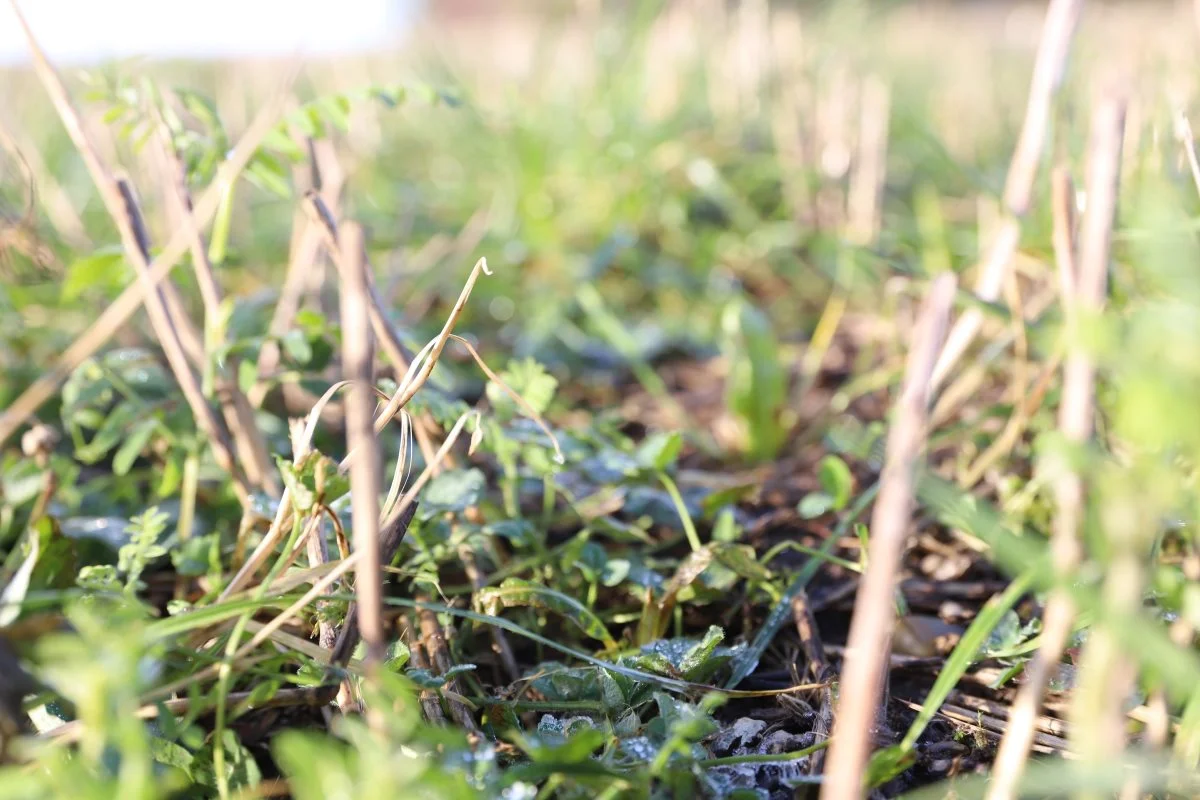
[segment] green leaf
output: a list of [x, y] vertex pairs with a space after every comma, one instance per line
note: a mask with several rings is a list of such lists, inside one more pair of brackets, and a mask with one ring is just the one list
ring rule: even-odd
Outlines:
[[220, 558], [220, 539], [219, 534], [214, 533], [202, 536], [193, 536], [178, 543], [171, 551], [171, 560], [178, 574], [184, 576], [200, 576], [215, 572], [219, 573], [221, 565]]
[[872, 787], [877, 786], [904, 772], [916, 762], [916, 753], [911, 748], [900, 745], [894, 745], [875, 752], [868, 764], [866, 778], [867, 785]]
[[75, 541], [63, 535], [56, 521], [50, 517], [42, 517], [29, 530], [30, 538], [37, 538], [37, 548], [39, 552], [30, 580], [30, 587], [37, 590], [46, 589], [64, 589], [74, 585], [75, 578], [78, 567], [78, 560]]
[[835, 499], [824, 492], [814, 492], [805, 495], [797, 506], [797, 512], [803, 519], [815, 519], [824, 515], [835, 508]]
[[148, 742], [152, 758], [157, 763], [176, 768], [184, 773], [189, 779], [193, 779], [192, 768], [195, 762], [195, 755], [180, 744], [157, 737], [151, 737]]
[[110, 564], [84, 566], [79, 572], [76, 578], [76, 585], [85, 590], [100, 593], [113, 593], [118, 592], [123, 588], [115, 566]]
[[131, 590], [139, 588], [139, 576], [150, 561], [166, 555], [167, 550], [158, 543], [169, 519], [168, 515], [153, 505], [142, 514], [135, 516], [131, 519], [125, 531], [130, 541], [119, 549], [118, 570], [126, 576], [126, 585]]
[[331, 504], [349, 492], [349, 478], [339, 471], [337, 465], [332, 459], [317, 451], [310, 451], [298, 465], [281, 456], [276, 456], [276, 461], [285, 485], [290, 491], [297, 509], [303, 512], [308, 512], [314, 508], [318, 500], [325, 505]]
[[350, 749], [345, 744], [326, 736], [296, 729], [285, 729], [271, 740], [272, 753], [289, 780], [289, 789], [298, 800], [324, 800], [339, 791], [352, 796], [353, 781], [349, 771]]
[[139, 409], [131, 403], [126, 402], [118, 405], [108, 414], [100, 428], [89, 443], [82, 447], [76, 449], [76, 457], [86, 463], [94, 463], [105, 457], [127, 434], [128, 428], [139, 416]]
[[[499, 376], [509, 388], [524, 399], [534, 411], [540, 415], [545, 413], [553, 399], [558, 385], [558, 380], [548, 373], [542, 365], [531, 357], [520, 361], [510, 361], [507, 369]], [[497, 417], [502, 420], [508, 420], [522, 413], [513, 399], [500, 385], [493, 381], [489, 381], [486, 388], [486, 394]]]
[[747, 545], [743, 545], [728, 543], [717, 543], [710, 546], [717, 561], [743, 578], [754, 583], [762, 583], [773, 579], [773, 573], [756, 559], [754, 547]]
[[679, 670], [687, 680], [698, 681], [703, 680], [713, 654], [717, 647], [724, 639], [725, 635], [723, 630], [719, 626], [710, 626], [703, 639], [686, 653], [679, 664]]
[[607, 674], [596, 666], [569, 668], [558, 662], [551, 661], [540, 664], [530, 673], [535, 676], [530, 682], [531, 687], [550, 701], [600, 700], [604, 697], [605, 691], [601, 676]]
[[273, 154], [261, 150], [247, 166], [244, 174], [249, 181], [260, 188], [284, 199], [290, 199], [293, 194], [287, 167]]
[[277, 679], [262, 681], [254, 685], [250, 691], [249, 696], [241, 703], [246, 707], [254, 707], [270, 701], [278, 692], [281, 687], [281, 682]]
[[214, 102], [208, 97], [195, 91], [177, 88], [175, 93], [187, 111], [207, 130], [211, 132], [220, 130], [224, 127], [217, 110]]
[[294, 321], [297, 326], [310, 336], [324, 336], [329, 330], [329, 322], [325, 315], [313, 309], [301, 309], [296, 313]]
[[401, 640], [397, 639], [395, 642], [391, 643], [387, 649], [385, 656], [384, 663], [385, 668], [394, 672], [401, 672], [410, 659], [410, 651], [407, 645]]
[[343, 132], [349, 131], [349, 119], [350, 103], [349, 99], [342, 95], [334, 95], [321, 98], [317, 101], [318, 106], [326, 119]]
[[448, 470], [434, 477], [427, 485], [421, 497], [422, 515], [428, 517], [447, 512], [461, 512], [468, 508], [477, 504], [485, 489], [486, 479], [483, 473], [477, 468]]
[[738, 298], [727, 305], [722, 314], [723, 349], [731, 365], [726, 394], [728, 406], [744, 421], [749, 434], [748, 453], [757, 460], [768, 460], [777, 453], [788, 433], [782, 414], [787, 398], [787, 371], [779, 356], [780, 349], [769, 320], [761, 310]]
[[474, 664], [457, 664], [450, 667], [442, 676], [443, 680], [447, 682], [465, 673], [475, 671], [478, 667]]
[[295, 466], [288, 460], [282, 456], [277, 455], [276, 460], [286, 488], [289, 490], [292, 501], [297, 510], [304, 513], [311, 511], [314, 507], [316, 500], [315, 490], [304, 481], [297, 471]]
[[113, 473], [119, 476], [127, 474], [157, 429], [159, 424], [157, 419], [151, 418], [143, 420], [134, 426], [113, 457]]
[[660, 471], [665, 470], [674, 464], [682, 448], [684, 438], [677, 432], [657, 433], [650, 436], [643, 442], [634, 456], [644, 470]]
[[527, 546], [535, 541], [536, 529], [531, 521], [523, 519], [507, 519], [490, 523], [481, 528], [484, 534], [490, 536], [498, 536], [511, 542], [515, 546]]
[[605, 732], [591, 728], [583, 727], [566, 740], [556, 739], [554, 744], [548, 744], [538, 740], [527, 739], [524, 735], [514, 732], [513, 739], [526, 753], [530, 759], [529, 763], [511, 767], [506, 770], [505, 782], [510, 784], [518, 780], [532, 783], [539, 782], [555, 774], [564, 774], [576, 777], [602, 775], [620, 776], [620, 774], [591, 756], [606, 743], [608, 736]]
[[848, 466], [840, 457], [830, 454], [821, 459], [818, 465], [818, 478], [824, 491], [832, 500], [831, 509], [837, 511], [841, 511], [848, 505], [854, 488], [854, 478]]
[[319, 140], [325, 138], [325, 125], [317, 108], [312, 103], [301, 107], [295, 121], [300, 130], [308, 137]]
[[[225, 776], [231, 788], [253, 787], [262, 781], [261, 772], [253, 755], [240, 741], [234, 731], [227, 729], [222, 732], [221, 746], [225, 752]], [[215, 744], [210, 741], [194, 761], [193, 775], [198, 782], [204, 785], [215, 787], [217, 784], [211, 751]]]
[[238, 370], [237, 379], [239, 388], [245, 393], [249, 393], [258, 380], [258, 370], [256, 361], [247, 359], [238, 362]]
[[181, 484], [183, 470], [182, 459], [175, 457], [169, 457], [163, 466], [159, 482], [155, 490], [155, 495], [159, 498], [165, 498], [174, 494]]
[[701, 504], [705, 518], [710, 518], [714, 515], [727, 511], [729, 506], [734, 505], [753, 494], [761, 485], [756, 481], [747, 481], [747, 482], [712, 492], [703, 499]]
[[725, 508], [718, 513], [712, 532], [712, 540], [719, 545], [736, 542], [740, 536], [741, 532], [737, 524], [732, 510]]
[[409, 669], [404, 674], [423, 689], [439, 689], [459, 675], [477, 669], [474, 664], [460, 664], [453, 666], [442, 675], [433, 674], [430, 670], [422, 668]]
[[261, 147], [278, 153], [293, 163], [302, 163], [307, 157], [305, 150], [288, 135], [284, 126], [275, 126], [262, 139]]
[[986, 641], [981, 647], [984, 652], [992, 653], [1010, 650], [1020, 643], [1022, 628], [1019, 615], [1013, 609], [1008, 609], [996, 623], [990, 632]]
[[291, 329], [286, 332], [281, 339], [281, 345], [287, 354], [297, 365], [305, 366], [313, 359], [313, 351], [308, 337], [304, 331], [297, 329]]
[[45, 484], [44, 472], [32, 459], [21, 459], [14, 464], [0, 476], [0, 495], [6, 504], [14, 507], [18, 507], [34, 500], [42, 491]]
[[103, 290], [110, 293], [116, 291], [129, 284], [133, 278], [133, 272], [125, 258], [124, 251], [120, 244], [97, 249], [90, 255], [76, 260], [68, 266], [61, 290], [61, 297], [64, 302], [71, 302], [90, 290]]

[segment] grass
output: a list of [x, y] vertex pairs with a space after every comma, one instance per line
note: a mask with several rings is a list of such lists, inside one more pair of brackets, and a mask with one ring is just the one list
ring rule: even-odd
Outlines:
[[431, 27], [400, 55], [306, 63], [113, 64], [80, 72], [16, 69], [0, 74], [7, 109], [0, 119], [0, 407], [0, 795], [15, 797], [647, 797], [1189, 797], [1200, 782], [1200, 660], [1195, 653], [1200, 364], [1197, 349], [1200, 182], [1192, 134], [1195, 20], [1174, 7], [1084, 4], [1077, 28], [1060, 0], [1044, 34], [1041, 10], [840, 3], [802, 11], [747, 2], [638, 4], [636, 14], [500, 12], [493, 21]]

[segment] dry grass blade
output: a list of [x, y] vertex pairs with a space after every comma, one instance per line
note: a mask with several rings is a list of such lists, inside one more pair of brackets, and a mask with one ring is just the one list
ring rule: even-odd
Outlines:
[[[168, 202], [173, 204], [181, 226], [188, 235], [192, 265], [205, 309], [205, 358], [209, 358], [208, 349], [221, 343], [212, 341], [213, 327], [221, 312], [222, 294], [209, 258], [207, 246], [195, 220], [192, 198], [188, 188], [186, 168], [171, 142], [165, 121], [158, 117], [159, 139], [166, 159], [174, 173], [168, 176], [164, 189]], [[253, 408], [231, 374], [237, 375], [236, 360], [216, 376], [215, 393], [248, 481], [273, 496], [279, 496], [281, 489], [270, 459], [266, 442], [254, 419]]]
[[[486, 260], [481, 258], [474, 267], [440, 334], [419, 353], [410, 365], [396, 392], [375, 419], [375, 433], [380, 432], [411, 399], [429, 377], [468, 299], [480, 272], [491, 274], [486, 265]], [[291, 513], [289, 492], [285, 491], [270, 530], [222, 593], [223, 598], [243, 587], [278, 543]], [[334, 394], [344, 386], [344, 381], [330, 388], [309, 414], [304, 441], [309, 441], [324, 408]], [[413, 489], [395, 508], [390, 509], [384, 527], [394, 522], [413, 500]], [[465, 416], [458, 423], [436, 457], [444, 459], [446, 449], [465, 421]], [[355, 452], [352, 448], [338, 467], [344, 470], [354, 461]]]
[[[792, 602], [792, 611], [804, 655], [807, 660], [807, 672], [815, 682], [826, 682], [830, 677], [829, 672], [830, 668], [814, 616], [814, 610], [806, 592], [802, 590], [796, 594]], [[819, 690], [819, 702], [812, 732], [819, 741], [827, 739], [832, 728], [833, 712], [833, 691], [827, 686]], [[810, 774], [820, 774], [823, 769], [826, 755], [825, 750], [815, 752], [804, 768]], [[804, 671], [797, 670], [803, 676]]]
[[[487, 269], [486, 260], [481, 258], [472, 271], [440, 334], [421, 351], [410, 365], [397, 390], [375, 420], [375, 433], [380, 432], [397, 413], [409, 402], [431, 373], [468, 299], [480, 272], [491, 273]], [[278, 544], [292, 512], [290, 493], [285, 490], [270, 529], [224, 590], [221, 597], [225, 598], [242, 588]], [[346, 385], [344, 381], [330, 387], [309, 413], [304, 438], [305, 443], [310, 441], [318, 421], [334, 394]], [[347, 469], [354, 459], [354, 450], [350, 450], [338, 467], [343, 470]], [[388, 515], [393, 521], [401, 513], [393, 508]], [[410, 496], [401, 503], [401, 512], [413, 500]], [[464, 418], [456, 429], [460, 428]]]
[[[368, 304], [366, 310], [378, 341], [381, 347], [399, 374], [406, 372], [414, 357], [403, 344], [384, 312], [382, 302], [370, 273], [369, 260], [367, 264], [366, 287]], [[332, 252], [340, 253], [337, 223], [329, 207], [318, 193], [309, 191], [305, 199], [305, 207], [310, 213], [314, 223], [322, 233], [327, 246]]]
[[[267, 558], [272, 550], [280, 541], [292, 514], [290, 489], [285, 488], [280, 498], [276, 512], [268, 531], [250, 556], [241, 566], [220, 595], [220, 599], [226, 599], [241, 589]], [[348, 385], [348, 381], [339, 381], [327, 389], [323, 396], [319, 398], [310, 410], [304, 427], [292, 427], [292, 437], [293, 463], [297, 464], [310, 450], [317, 423], [335, 394]]]
[[[304, 706], [317, 708], [327, 705], [332, 699], [333, 691], [331, 687], [315, 686], [311, 687], [287, 688], [278, 689], [265, 700], [259, 691], [232, 692], [227, 699], [230, 705], [241, 706], [243, 710], [261, 710], [277, 708]], [[136, 709], [134, 718], [144, 720], [158, 719], [164, 712], [175, 715], [184, 715], [196, 709], [197, 703], [190, 697], [159, 700]], [[77, 742], [86, 730], [82, 720], [72, 720], [49, 730], [39, 738], [51, 739], [60, 744], [69, 744]]]
[[[417, 610], [424, 647], [438, 675], [445, 675], [453, 666], [443, 632], [436, 613], [430, 609], [422, 607]], [[452, 697], [447, 697], [447, 707], [457, 723], [469, 733], [476, 736], [481, 734], [469, 709], [462, 703]], [[448, 694], [461, 694], [457, 686], [457, 680], [452, 678], [447, 684]], [[428, 596], [418, 596], [418, 602], [429, 602]]]
[[[1115, 207], [1125, 108], [1118, 101], [1102, 103], [1093, 120], [1087, 180], [1088, 204], [1083, 226], [1078, 275], [1074, 266], [1070, 212], [1066, 190], [1070, 183], [1063, 170], [1055, 171], [1055, 254], [1070, 261], [1059, 264], [1060, 281], [1074, 290], [1064, 298], [1066, 320], [1073, 337], [1078, 337], [1079, 312], [1096, 313], [1102, 308], [1106, 291], [1110, 237]], [[1042, 646], [1026, 670], [1024, 682], [1011, 711], [1010, 720], [997, 755], [987, 800], [1004, 800], [1014, 797], [1035, 732], [1045, 687], [1058, 664], [1070, 634], [1075, 611], [1068, 593], [1058, 590], [1051, 595], [1044, 613]], [[1081, 445], [1092, 436], [1095, 370], [1088, 352], [1073, 344], [1065, 360], [1062, 394], [1058, 422], [1064, 440]], [[1056, 511], [1051, 546], [1056, 570], [1064, 581], [1077, 568], [1081, 555], [1080, 531], [1084, 516], [1084, 485], [1080, 476], [1064, 465], [1054, 484]], [[1118, 727], [1104, 734], [1109, 737]]]
[[[305, 607], [329, 588], [343, 575], [357, 565], [362, 555], [361, 551], [357, 551], [336, 564], [301, 597], [268, 623], [234, 654], [232, 661], [245, 657], [277, 630], [293, 618]], [[431, 461], [381, 527], [384, 531], [396, 523], [415, 502], [419, 493], [432, 476], [433, 470], [446, 456], [457, 440], [471, 413], [460, 417]], [[231, 591], [227, 587], [226, 594]]]
[[[344, 626], [332, 650], [331, 663], [341, 666], [348, 664], [352, 654], [360, 639], [357, 605], [352, 604], [347, 611]], [[390, 563], [397, 552], [416, 512], [417, 505], [414, 504], [393, 524], [381, 530], [380, 541], [380, 562], [385, 565]]]
[[887, 175], [887, 154], [890, 108], [890, 94], [888, 86], [878, 77], [872, 76], [862, 82], [858, 150], [847, 194], [847, 217], [846, 234], [850, 241], [866, 245], [875, 242], [882, 224], [881, 211]]
[[[250, 402], [256, 407], [262, 406], [270, 385], [268, 378], [277, 368], [280, 360], [280, 351], [276, 340], [286, 333], [305, 299], [312, 275], [320, 266], [324, 237], [319, 225], [312, 221], [304, 210], [298, 209], [294, 215], [293, 239], [286, 276], [268, 327], [268, 339], [263, 345], [258, 358], [258, 381], [249, 393]], [[333, 144], [327, 140], [314, 141], [308, 138], [312, 189], [318, 192], [328, 207], [338, 208], [344, 181], [344, 173], [337, 161]]]
[[514, 402], [548, 437], [555, 451], [555, 458], [558, 464], [565, 463], [565, 458], [563, 454], [557, 437], [541, 415], [517, 392], [510, 387], [489, 367], [469, 341], [462, 337], [452, 334], [451, 337], [465, 348], [488, 378], [499, 386]]
[[[268, 532], [222, 592], [221, 599], [227, 598], [241, 589], [262, 565], [281, 539], [293, 513], [290, 490], [285, 488]], [[293, 460], [295, 464], [311, 450], [311, 444], [318, 422], [322, 421], [325, 412], [336, 393], [351, 385], [350, 381], [343, 380], [331, 385], [312, 406], [303, 425], [297, 429], [293, 429]], [[371, 390], [383, 400], [388, 399], [386, 394], [372, 386]], [[349, 466], [343, 461], [342, 470]]]
[[173, 317], [166, 302], [167, 284], [154, 287], [150, 274], [149, 248], [142, 217], [131, 188], [125, 181], [118, 181], [115, 187], [124, 204], [124, 215], [114, 217], [122, 231], [122, 239], [128, 238], [126, 245], [127, 255], [133, 265], [144, 288], [146, 309], [157, 337], [178, 384], [195, 418], [197, 426], [207, 435], [217, 463], [232, 476], [235, 491], [244, 507], [249, 504], [250, 492], [246, 477], [232, 451], [227, 430], [204, 398], [199, 381], [187, 362]]
[[1186, 112], [1178, 111], [1176, 126], [1176, 134], [1179, 139], [1184, 151], [1195, 188], [1200, 192], [1200, 160], [1197, 156], [1193, 130]]
[[[414, 667], [418, 669], [431, 670], [431, 664], [425, 650], [425, 646], [420, 633], [420, 629], [416, 622], [417, 618], [416, 611], [406, 616], [410, 633], [410, 656]], [[436, 693], [430, 689], [423, 689], [420, 695], [420, 703], [427, 721], [438, 726], [444, 726], [446, 722], [445, 715]]]
[[956, 287], [955, 275], [945, 272], [933, 281], [919, 318], [907, 366], [903, 389], [894, 413], [887, 444], [887, 457], [871, 521], [868, 567], [857, 594], [841, 682], [840, 699], [821, 797], [830, 800], [862, 796], [863, 776], [886, 669], [894, 620], [893, 603], [898, 571], [913, 504], [915, 470], [924, 444], [934, 362], [941, 346]]
[[109, 214], [118, 228], [126, 254], [138, 275], [144, 297], [144, 303], [156, 335], [174, 375], [194, 415], [197, 426], [209, 437], [217, 463], [233, 477], [235, 489], [244, 506], [248, 501], [250, 493], [243, 473], [231, 450], [224, 425], [204, 399], [200, 386], [187, 361], [179, 330], [184, 319], [168, 300], [173, 291], [165, 282], [159, 287], [152, 276], [148, 240], [140, 211], [131, 187], [125, 182], [114, 179], [102, 161], [83, 128], [82, 123], [61, 80], [42, 52], [14, 2], [14, 8], [26, 34], [39, 76], [74, 144], [84, 161]]
[[350, 474], [354, 547], [360, 556], [354, 579], [360, 634], [366, 645], [366, 661], [369, 672], [381, 665], [385, 652], [382, 617], [382, 570], [380, 560], [379, 523], [379, 499], [381, 485], [379, 444], [372, 424], [375, 405], [373, 344], [368, 311], [370, 305], [366, 283], [365, 238], [362, 227], [354, 222], [345, 226], [341, 256], [338, 260], [341, 277], [341, 323], [343, 334], [342, 356], [345, 379], [351, 383], [347, 406], [347, 448], [357, 454], [350, 466]]
[[60, 183], [48, 170], [38, 150], [26, 138], [19, 141], [0, 119], [0, 146], [9, 156], [20, 164], [30, 183], [30, 200], [38, 200], [38, 206], [43, 210], [61, 238], [74, 249], [81, 250], [91, 249], [92, 245], [83, 222]]
[[400, 388], [376, 419], [375, 426], [376, 432], [382, 430], [388, 423], [412, 398], [428, 378], [451, 335], [456, 324], [480, 274], [492, 275], [485, 258], [480, 258], [474, 267], [456, 302], [451, 311], [441, 332], [417, 357], [411, 366], [415, 367], [418, 361], [422, 363], [418, 373], [410, 379], [406, 377]]
[[[6, 441], [45, 402], [50, 398], [73, 369], [103, 346], [133, 314], [142, 302], [148, 287], [157, 287], [189, 246], [186, 231], [176, 232], [148, 269], [148, 279], [128, 287], [62, 355], [51, 369], [31, 384], [0, 416], [0, 443]], [[206, 225], [216, 212], [223, 186], [237, 177], [275, 121], [280, 107], [280, 99], [293, 80], [295, 73], [293, 69], [288, 71], [281, 89], [263, 109], [218, 171], [216, 178], [197, 204], [195, 216], [198, 225]], [[72, 138], [84, 135], [64, 86], [43, 53], [14, 0], [13, 8], [25, 32], [38, 71]], [[97, 158], [93, 152], [85, 160]]]
[[[1074, 610], [1068, 597], [1059, 591], [1051, 595], [1043, 615], [1042, 646], [1024, 671], [1025, 680], [1011, 709], [1008, 725], [998, 750], [987, 800], [1007, 800], [1015, 795], [1033, 739], [1044, 691], [1058, 662], [1071, 630]], [[1079, 282], [1075, 267], [1074, 200], [1069, 173], [1060, 165], [1052, 175], [1052, 201], [1054, 244], [1062, 300], [1068, 319], [1074, 319], [1076, 306], [1087, 301], [1078, 292]], [[1078, 475], [1065, 471], [1054, 484], [1057, 508], [1052, 544], [1056, 569], [1064, 576], [1074, 570], [1079, 560], [1078, 528], [1081, 517], [1082, 485]], [[1082, 441], [1090, 434], [1092, 391], [1090, 370], [1082, 371], [1078, 367], [1087, 363], [1085, 355], [1073, 354], [1068, 362], [1076, 365], [1069, 380], [1065, 381], [1059, 413], [1059, 426], [1070, 441]]]
[[[1098, 315], [1106, 299], [1112, 230], [1116, 214], [1126, 110], [1124, 94], [1104, 97], [1094, 112], [1088, 152], [1087, 204], [1081, 229], [1077, 302], [1067, 325], [1077, 329], [1083, 315]], [[1079, 679], [1072, 719], [1072, 742], [1084, 759], [1101, 761], [1119, 752], [1124, 737], [1112, 735], [1123, 726], [1122, 704], [1130, 688], [1132, 672], [1111, 631], [1100, 627], [1091, 633], [1080, 660]], [[1126, 519], [1119, 524], [1107, 524], [1104, 532], [1112, 554], [1105, 579], [1104, 594], [1107, 608], [1115, 613], [1129, 613], [1141, 607], [1144, 577], [1141, 551], [1143, 544], [1142, 525]], [[1060, 426], [1065, 437], [1078, 443], [1091, 437], [1094, 371], [1088, 354], [1078, 348], [1065, 363], [1063, 406], [1071, 399], [1076, 408], [1064, 408]], [[1080, 507], [1075, 524], [1082, 524], [1082, 487], [1076, 484], [1064, 498]], [[1087, 396], [1067, 398], [1065, 391], [1074, 384], [1076, 392]], [[1079, 544], [1072, 542], [1069, 549], [1072, 554]]]
[[1078, 278], [1075, 254], [1075, 197], [1074, 184], [1069, 171], [1064, 165], [1057, 165], [1051, 175], [1051, 198], [1053, 229], [1052, 237], [1061, 296], [1064, 303], [1070, 304], [1076, 295]]
[[[1025, 117], [1019, 140], [1010, 165], [1003, 198], [1007, 217], [992, 243], [975, 288], [976, 295], [983, 301], [994, 301], [998, 297], [1020, 238], [1021, 219], [1028, 210], [1051, 115], [1053, 96], [1062, 78], [1084, 0], [1051, 0], [1044, 25], [1031, 83]], [[982, 312], [970, 308], [956, 323], [948, 336], [933, 375], [935, 389], [941, 385], [975, 338], [983, 322]]]

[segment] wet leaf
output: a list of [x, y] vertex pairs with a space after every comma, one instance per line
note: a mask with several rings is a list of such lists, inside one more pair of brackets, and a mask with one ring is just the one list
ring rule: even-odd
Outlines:
[[685, 679], [697, 682], [702, 680], [702, 676], [708, 674], [708, 666], [715, 650], [724, 639], [724, 631], [717, 626], [710, 626], [702, 641], [686, 652], [680, 661], [678, 666]]
[[1022, 627], [1019, 615], [1013, 609], [1008, 609], [998, 621], [988, 636], [982, 648], [983, 652], [990, 653], [1009, 650], [1019, 644], [1022, 638]]

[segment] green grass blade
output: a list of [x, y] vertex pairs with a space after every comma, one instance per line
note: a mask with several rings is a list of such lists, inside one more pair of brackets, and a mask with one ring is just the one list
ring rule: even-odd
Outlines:
[[853, 522], [867, 507], [878, 492], [878, 482], [861, 494], [847, 515], [814, 555], [797, 574], [780, 599], [773, 607], [750, 645], [733, 659], [732, 666], [733, 672], [725, 685], [725, 689], [734, 689], [756, 668], [762, 655], [785, 623], [792, 618], [791, 604], [796, 595], [808, 585], [824, 562], [824, 556], [831, 554], [838, 541]]

